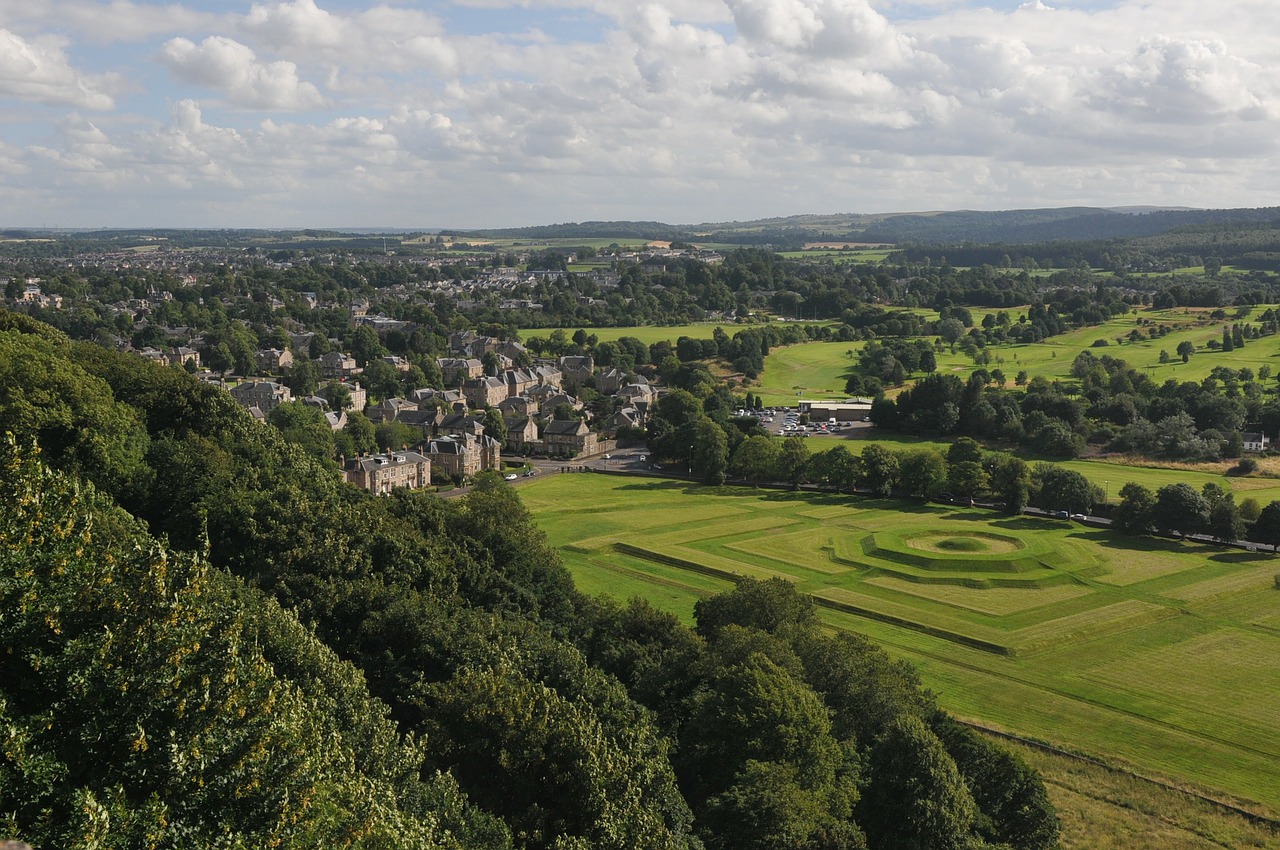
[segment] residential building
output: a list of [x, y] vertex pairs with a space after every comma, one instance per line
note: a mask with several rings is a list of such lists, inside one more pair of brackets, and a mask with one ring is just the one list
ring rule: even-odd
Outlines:
[[293, 357], [291, 352], [287, 349], [282, 350], [270, 348], [261, 350], [256, 353], [256, 360], [259, 371], [264, 373], [277, 374], [293, 365]]
[[404, 451], [357, 459], [348, 463], [345, 473], [346, 480], [355, 485], [376, 494], [385, 494], [398, 487], [414, 489], [430, 486], [431, 478], [431, 459], [417, 452]]
[[474, 476], [483, 470], [499, 468], [501, 447], [497, 441], [487, 436], [476, 437], [469, 434], [438, 437], [427, 443], [426, 453], [431, 459], [437, 476], [463, 478]]
[[484, 372], [483, 365], [479, 359], [471, 358], [439, 358], [437, 362], [443, 377], [443, 382], [446, 387], [457, 387], [469, 380], [483, 376]]
[[462, 386], [462, 391], [471, 407], [475, 409], [483, 409], [489, 407], [495, 407], [500, 403], [508, 398], [508, 391], [507, 384], [503, 379], [494, 377], [481, 377], [466, 381]]
[[574, 456], [582, 454], [589, 455], [598, 452], [598, 437], [588, 427], [584, 421], [576, 420], [553, 420], [547, 423], [543, 431], [543, 441], [547, 454], [554, 455]]
[[292, 401], [291, 390], [285, 385], [272, 381], [248, 381], [238, 384], [230, 390], [231, 394], [239, 403], [247, 408], [257, 408], [265, 417], [280, 404]]
[[1267, 450], [1270, 445], [1270, 441], [1266, 434], [1261, 432], [1241, 432], [1244, 451], [1259, 452]]
[[356, 362], [352, 357], [341, 352], [331, 351], [321, 356], [318, 361], [322, 374], [328, 378], [342, 378], [355, 374], [358, 370]]

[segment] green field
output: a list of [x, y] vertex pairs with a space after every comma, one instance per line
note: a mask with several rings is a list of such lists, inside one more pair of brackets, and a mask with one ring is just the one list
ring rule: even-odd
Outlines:
[[[1147, 309], [1112, 319], [1103, 325], [1075, 330], [1035, 344], [999, 345], [988, 347], [993, 361], [981, 369], [1001, 368], [1011, 388], [1017, 372], [1025, 370], [1029, 377], [1043, 376], [1051, 380], [1069, 380], [1073, 359], [1084, 350], [1121, 359], [1161, 384], [1166, 380], [1199, 381], [1208, 376], [1215, 366], [1226, 365], [1234, 369], [1270, 365], [1273, 374], [1280, 374], [1280, 336], [1263, 337], [1229, 353], [1206, 349], [1207, 342], [1221, 339], [1222, 326], [1231, 320], [1206, 321], [1207, 310], [1155, 310]], [[849, 343], [813, 343], [776, 350], [767, 357], [759, 388], [767, 403], [779, 403], [795, 398], [795, 387], [805, 387], [807, 398], [841, 398], [847, 373], [855, 361], [845, 356], [848, 350], [860, 351], [864, 343]], [[956, 353], [946, 351], [937, 357], [937, 369], [965, 378], [979, 367], [957, 349]], [[1127, 335], [1136, 328], [1144, 331], [1150, 324], [1139, 326], [1138, 320], [1176, 328], [1159, 339], [1128, 342]], [[1185, 365], [1175, 354], [1178, 344], [1184, 341], [1195, 343], [1197, 351]], [[1159, 361], [1160, 350], [1168, 351], [1171, 361], [1162, 365]], [[1107, 347], [1091, 347], [1100, 338], [1109, 341]], [[1255, 318], [1267, 308], [1255, 307], [1250, 315]], [[980, 321], [984, 311], [973, 309], [974, 319]]]
[[[1229, 476], [1213, 470], [1228, 464], [1206, 465], [1204, 470], [1171, 468], [1136, 465], [1127, 458], [1118, 457], [1111, 459], [1052, 460], [1054, 464], [1080, 473], [1102, 489], [1109, 502], [1118, 502], [1120, 489], [1125, 483], [1134, 482], [1154, 491], [1166, 485], [1185, 482], [1200, 490], [1206, 483], [1213, 483], [1235, 494], [1238, 503], [1247, 498], [1254, 498], [1261, 506], [1280, 498], [1280, 478], [1256, 476]], [[810, 449], [816, 452], [834, 445], [836, 439], [841, 439], [852, 453], [859, 455], [865, 446], [873, 443], [895, 450], [914, 448], [930, 448], [945, 454], [951, 445], [948, 439], [928, 439], [872, 429], [853, 429], [842, 438], [825, 438], [810, 442]], [[1036, 458], [1029, 455], [1027, 461], [1036, 462]]]
[[1280, 592], [1273, 584], [1280, 560], [1268, 555], [1120, 535], [1063, 522], [896, 502], [743, 488], [707, 488], [666, 480], [582, 475], [548, 476], [520, 488], [524, 500], [584, 591], [623, 598], [639, 594], [689, 620], [695, 600], [730, 587], [737, 576], [785, 577], [819, 600], [821, 617], [832, 627], [862, 632], [918, 666], [926, 685], [956, 714], [1249, 802], [1266, 811], [1280, 810], [1280, 701]]

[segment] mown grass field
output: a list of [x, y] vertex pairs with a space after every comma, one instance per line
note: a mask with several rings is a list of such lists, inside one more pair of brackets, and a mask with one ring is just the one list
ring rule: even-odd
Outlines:
[[[1154, 491], [1165, 485], [1185, 482], [1200, 490], [1206, 483], [1213, 483], [1235, 494], [1237, 503], [1252, 497], [1262, 506], [1273, 500], [1280, 500], [1280, 477], [1262, 476], [1230, 476], [1223, 474], [1232, 463], [1174, 465], [1170, 468], [1140, 465], [1131, 458], [1119, 457], [1102, 457], [1067, 461], [1053, 460], [1055, 464], [1078, 472], [1100, 487], [1110, 502], [1118, 502], [1120, 489], [1125, 483], [1134, 482]], [[945, 454], [950, 446], [950, 440], [921, 438], [868, 428], [848, 431], [840, 438], [823, 438], [809, 443], [812, 451], [823, 451], [841, 439], [851, 452], [859, 455], [865, 446], [872, 443], [896, 450], [912, 448], [931, 448]], [[1030, 462], [1037, 462], [1037, 457], [1019, 452]], [[1273, 461], [1263, 460], [1264, 468], [1272, 467]]]
[[1280, 702], [1280, 591], [1273, 586], [1280, 562], [1271, 555], [1126, 536], [1071, 523], [891, 501], [732, 487], [710, 488], [659, 479], [558, 474], [521, 486], [520, 494], [584, 591], [624, 598], [639, 594], [689, 620], [697, 598], [730, 588], [738, 575], [786, 577], [819, 600], [821, 618], [833, 628], [864, 632], [913, 664], [946, 708], [965, 717], [1244, 801], [1263, 811], [1280, 811]]
[[[1043, 376], [1051, 380], [1069, 380], [1073, 360], [1083, 350], [1120, 359], [1162, 384], [1165, 380], [1201, 381], [1219, 364], [1235, 369], [1247, 367], [1256, 372], [1263, 365], [1269, 365], [1273, 375], [1280, 374], [1280, 336], [1263, 337], [1229, 353], [1206, 348], [1208, 341], [1221, 339], [1223, 325], [1230, 325], [1232, 320], [1207, 320], [1208, 311], [1193, 309], [1161, 310], [1144, 309], [1112, 320], [1100, 326], [1079, 329], [1033, 344], [989, 346], [992, 362], [981, 368], [961, 352], [945, 351], [937, 357], [938, 370], [967, 378], [976, 368], [1002, 369], [1011, 388], [1018, 371], [1026, 371], [1029, 377]], [[864, 343], [812, 343], [775, 350], [767, 357], [759, 388], [767, 403], [781, 403], [795, 396], [795, 387], [806, 387], [806, 396], [817, 398], [841, 398], [848, 371], [856, 362], [845, 354], [860, 351]], [[1131, 342], [1126, 338], [1134, 328], [1144, 331], [1153, 324], [1171, 327], [1171, 331], [1159, 339]], [[1198, 349], [1185, 365], [1175, 353], [1179, 343], [1190, 340]], [[1169, 363], [1159, 363], [1161, 350], [1169, 352]], [[1250, 315], [1254, 319], [1267, 308], [1255, 306]], [[985, 311], [974, 309], [974, 320], [980, 321]], [[1092, 347], [1096, 340], [1108, 340], [1106, 347]], [[1015, 320], [1020, 310], [1011, 310]]]

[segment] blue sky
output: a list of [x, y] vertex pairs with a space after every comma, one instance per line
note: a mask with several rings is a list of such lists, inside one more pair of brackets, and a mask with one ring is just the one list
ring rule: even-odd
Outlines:
[[807, 213], [1088, 205], [1264, 206], [1280, 203], [1280, 179], [1273, 168], [1280, 131], [1280, 3], [1224, 0], [1210, 14], [1191, 0], [1092, 0], [968, 3], [961, 0], [556, 0], [368, 3], [355, 0], [265, 0], [255, 3], [57, 0], [0, 0], [0, 226], [387, 227], [476, 227], [597, 219], [653, 219], [691, 223]]

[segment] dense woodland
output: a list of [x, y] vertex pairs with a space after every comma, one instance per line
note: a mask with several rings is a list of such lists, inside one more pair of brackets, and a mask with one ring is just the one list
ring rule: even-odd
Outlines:
[[41, 847], [319, 846], [549, 848], [957, 848], [1054, 846], [1058, 826], [1039, 779], [1019, 761], [940, 712], [911, 669], [855, 635], [831, 635], [819, 626], [810, 602], [782, 582], [750, 582], [698, 604], [694, 630], [638, 601], [624, 607], [580, 595], [507, 484], [490, 478], [453, 502], [416, 491], [375, 498], [342, 483], [335, 471], [250, 417], [223, 392], [183, 373], [68, 337], [18, 314], [0, 313], [0, 466], [0, 716], [0, 831]]

